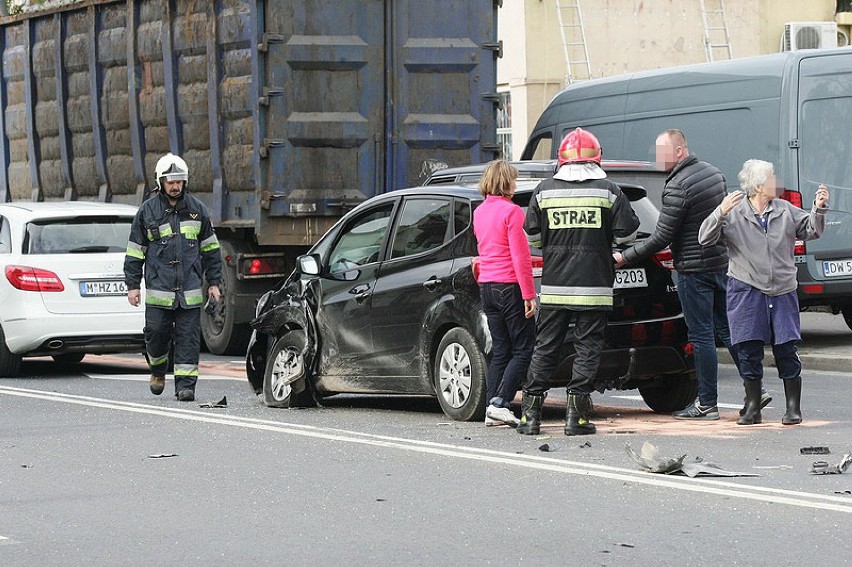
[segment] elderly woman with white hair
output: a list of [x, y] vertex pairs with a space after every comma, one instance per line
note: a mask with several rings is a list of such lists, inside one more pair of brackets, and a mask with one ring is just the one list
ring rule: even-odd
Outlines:
[[742, 190], [728, 195], [699, 228], [699, 244], [709, 245], [721, 240], [727, 244], [729, 258], [727, 294], [727, 309], [732, 343], [737, 345], [740, 373], [744, 383], [746, 404], [737, 424], [748, 425], [761, 423], [761, 398], [763, 371], [764, 344], [771, 344], [779, 376], [783, 380], [787, 408], [781, 422], [786, 425], [801, 423], [801, 366], [796, 345], [801, 339], [794, 248], [796, 240], [812, 240], [820, 237], [824, 230], [829, 194], [825, 184], [818, 187], [813, 205], [809, 212], [777, 197], [776, 181], [772, 163], [751, 159], [745, 162], [738, 176]]

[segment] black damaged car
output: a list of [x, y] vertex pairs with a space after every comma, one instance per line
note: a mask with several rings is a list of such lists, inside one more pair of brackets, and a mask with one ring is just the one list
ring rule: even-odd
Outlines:
[[[436, 396], [445, 414], [458, 421], [483, 418], [487, 361], [492, 345], [473, 272], [477, 249], [472, 227], [472, 211], [483, 200], [474, 184], [428, 186], [392, 192], [366, 201], [347, 214], [298, 260], [294, 271], [279, 288], [260, 297], [247, 356], [247, 373], [250, 384], [269, 407], [312, 406], [324, 397], [340, 393], [427, 394]], [[691, 348], [676, 291], [670, 254], [666, 250], [641, 266], [616, 271], [615, 307], [608, 327], [607, 342], [595, 386], [599, 390], [637, 388], [650, 409], [665, 413], [680, 409], [694, 399], [696, 389]], [[640, 238], [649, 237], [659, 215], [641, 186], [619, 182], [641, 221]], [[566, 385], [574, 356], [571, 344], [566, 342], [552, 386]], [[519, 181], [514, 200], [525, 208], [538, 181]], [[541, 274], [541, 253], [534, 250], [533, 267]]]

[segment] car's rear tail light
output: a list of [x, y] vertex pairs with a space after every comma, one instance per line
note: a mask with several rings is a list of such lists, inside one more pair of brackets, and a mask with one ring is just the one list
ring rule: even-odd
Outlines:
[[674, 264], [672, 252], [669, 248], [660, 251], [653, 255], [653, 262], [662, 268], [670, 270], [674, 270]]
[[251, 276], [255, 275], [283, 274], [286, 270], [285, 259], [281, 257], [258, 257], [256, 258], [244, 258], [242, 264], [242, 274]]
[[542, 277], [543, 269], [543, 258], [540, 256], [532, 256], [531, 261], [533, 277], [538, 278]]
[[781, 193], [781, 198], [802, 209], [802, 197], [801, 193], [797, 191], [786, 190]]
[[802, 285], [801, 289], [803, 293], [810, 294], [821, 294], [824, 292], [824, 288], [823, 284], [810, 284], [808, 285]]
[[691, 342], [687, 342], [683, 347], [684, 354], [688, 356], [693, 356], [694, 354], [694, 346]]
[[480, 273], [480, 257], [475, 257], [471, 259], [471, 264], [474, 280], [478, 282], [479, 277]]
[[5, 274], [8, 281], [17, 289], [25, 291], [50, 292], [61, 292], [65, 289], [63, 284], [58, 275], [50, 271], [26, 266], [14, 265], [10, 265], [5, 268]]
[[[802, 208], [802, 197], [801, 193], [797, 191], [786, 190], [781, 193], [781, 198], [789, 202], [799, 208]], [[804, 241], [796, 239], [794, 247], [794, 255], [800, 256], [802, 255], [806, 255], [806, 247]]]

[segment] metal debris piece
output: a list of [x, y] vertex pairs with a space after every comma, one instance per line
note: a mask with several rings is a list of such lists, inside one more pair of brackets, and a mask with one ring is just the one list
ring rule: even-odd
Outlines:
[[676, 458], [670, 458], [660, 457], [658, 448], [646, 440], [643, 444], [640, 454], [636, 454], [631, 448], [629, 443], [625, 444], [627, 455], [639, 465], [641, 469], [652, 473], [675, 474], [683, 474], [690, 477], [703, 476], [720, 476], [724, 477], [743, 476], [760, 476], [756, 473], [751, 473], [728, 471], [713, 463], [706, 462], [700, 457], [695, 457], [694, 462], [684, 463], [686, 454]]
[[151, 454], [153, 455], [148, 455], [147, 459], [148, 458], [154, 459], [165, 458], [176, 457], [179, 455], [175, 454]]
[[222, 396], [224, 397], [219, 401], [214, 403], [209, 403], [199, 404], [199, 408], [227, 408], [227, 400], [226, 396]]
[[852, 454], [846, 453], [838, 464], [830, 464], [825, 461], [816, 461], [812, 464], [811, 473], [814, 474], [843, 474], [852, 464]]
[[592, 445], [588, 440], [581, 445], [578, 446], [581, 448], [587, 448], [592, 447]]
[[800, 450], [800, 454], [830, 454], [830, 449], [825, 446], [810, 446], [808, 447], [802, 447]]

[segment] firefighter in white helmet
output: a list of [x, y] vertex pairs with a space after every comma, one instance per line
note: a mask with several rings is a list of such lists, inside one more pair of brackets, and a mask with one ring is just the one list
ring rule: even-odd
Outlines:
[[158, 160], [155, 168], [157, 189], [140, 207], [132, 224], [124, 266], [129, 302], [136, 307], [141, 303], [141, 282], [144, 273], [146, 314], [144, 331], [147, 357], [151, 373], [150, 391], [157, 396], [164, 391], [170, 349], [174, 346], [174, 372], [175, 394], [179, 401], [191, 401], [195, 399], [200, 343], [200, 308], [204, 304], [202, 274], [208, 283], [208, 301], [219, 302], [222, 266], [219, 245], [208, 211], [202, 202], [187, 192], [188, 170], [186, 162], [177, 155], [169, 153]]

